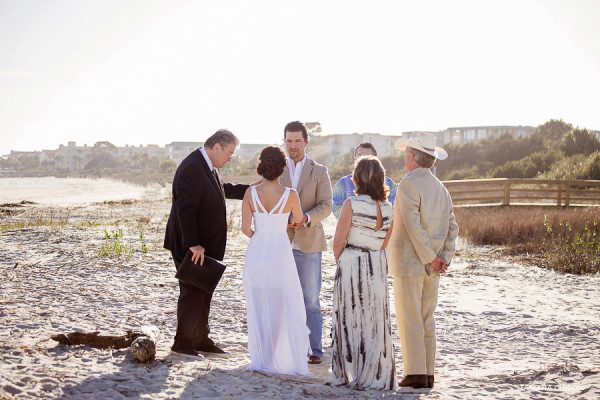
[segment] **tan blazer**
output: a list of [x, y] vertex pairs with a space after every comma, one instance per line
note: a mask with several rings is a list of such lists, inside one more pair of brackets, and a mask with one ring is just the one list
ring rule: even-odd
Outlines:
[[[303, 212], [310, 216], [310, 222], [307, 227], [301, 226], [297, 228], [288, 228], [287, 232], [291, 242], [295, 235], [300, 251], [307, 252], [321, 252], [327, 250], [327, 246], [323, 226], [321, 221], [331, 214], [332, 204], [332, 191], [330, 178], [326, 167], [307, 157], [301, 173], [297, 188]], [[292, 187], [289, 171], [286, 167], [280, 179], [280, 183], [284, 186], [288, 187]]]
[[417, 168], [402, 179], [398, 186], [394, 209], [394, 225], [387, 251], [390, 274], [397, 276], [423, 276], [424, 265], [434, 260], [436, 256], [442, 256], [449, 264], [455, 253], [455, 243], [458, 233], [458, 226], [455, 219], [451, 197], [444, 185], [426, 168]]

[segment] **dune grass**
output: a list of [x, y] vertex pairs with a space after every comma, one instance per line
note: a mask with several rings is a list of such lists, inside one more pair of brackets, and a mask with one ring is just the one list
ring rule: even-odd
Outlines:
[[50, 218], [44, 218], [40, 216], [34, 216], [24, 220], [12, 222], [8, 221], [6, 222], [0, 223], [0, 234], [6, 233], [10, 231], [19, 230], [34, 227], [52, 227], [58, 229], [65, 226], [69, 223], [68, 219], [69, 217], [67, 213], [65, 217], [54, 218], [51, 215]]
[[542, 266], [564, 272], [580, 274], [587, 273], [596, 273], [600, 271], [600, 207], [577, 208], [535, 207], [467, 207], [454, 209], [460, 228], [460, 235], [468, 239], [473, 245], [503, 245], [510, 254], [531, 254], [537, 256]]

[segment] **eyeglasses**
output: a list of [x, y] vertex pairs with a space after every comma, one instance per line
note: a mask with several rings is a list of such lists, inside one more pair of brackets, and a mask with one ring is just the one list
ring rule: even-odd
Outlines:
[[235, 151], [231, 152], [227, 150], [226, 150], [224, 146], [220, 145], [221, 150], [225, 152], [228, 156], [229, 158], [233, 158], [235, 155]]

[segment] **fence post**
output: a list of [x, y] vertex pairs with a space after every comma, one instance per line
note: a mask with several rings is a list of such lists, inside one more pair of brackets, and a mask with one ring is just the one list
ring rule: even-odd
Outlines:
[[563, 184], [559, 183], [557, 185], [558, 189], [557, 196], [557, 206], [561, 206], [562, 200], [562, 196]]
[[570, 202], [570, 188], [571, 184], [569, 183], [565, 183], [565, 207], [568, 207]]
[[504, 195], [503, 205], [507, 206], [510, 205], [510, 181], [508, 180], [504, 183], [503, 187], [503, 191]]

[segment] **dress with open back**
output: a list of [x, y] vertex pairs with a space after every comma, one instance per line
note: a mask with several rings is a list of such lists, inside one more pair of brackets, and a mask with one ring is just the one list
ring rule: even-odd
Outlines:
[[347, 237], [347, 242], [338, 260], [334, 284], [332, 323], [332, 373], [335, 384], [364, 389], [396, 390], [397, 380], [391, 327], [387, 259], [385, 253], [381, 248], [393, 218], [393, 210], [391, 204], [386, 201], [379, 202], [383, 225], [380, 229], [374, 229], [377, 225], [377, 203], [369, 195], [360, 195], [349, 198], [352, 209], [352, 221]]
[[289, 238], [286, 232], [290, 212], [282, 213], [291, 191], [287, 187], [278, 202], [268, 213], [260, 200], [255, 187], [251, 187], [253, 207], [254, 233], [247, 248], [242, 278], [246, 302], [248, 334], [248, 349], [251, 361], [248, 369], [271, 373], [308, 375], [307, 354], [310, 350], [309, 339], [309, 330], [306, 325], [306, 313], [303, 299], [303, 295]]

